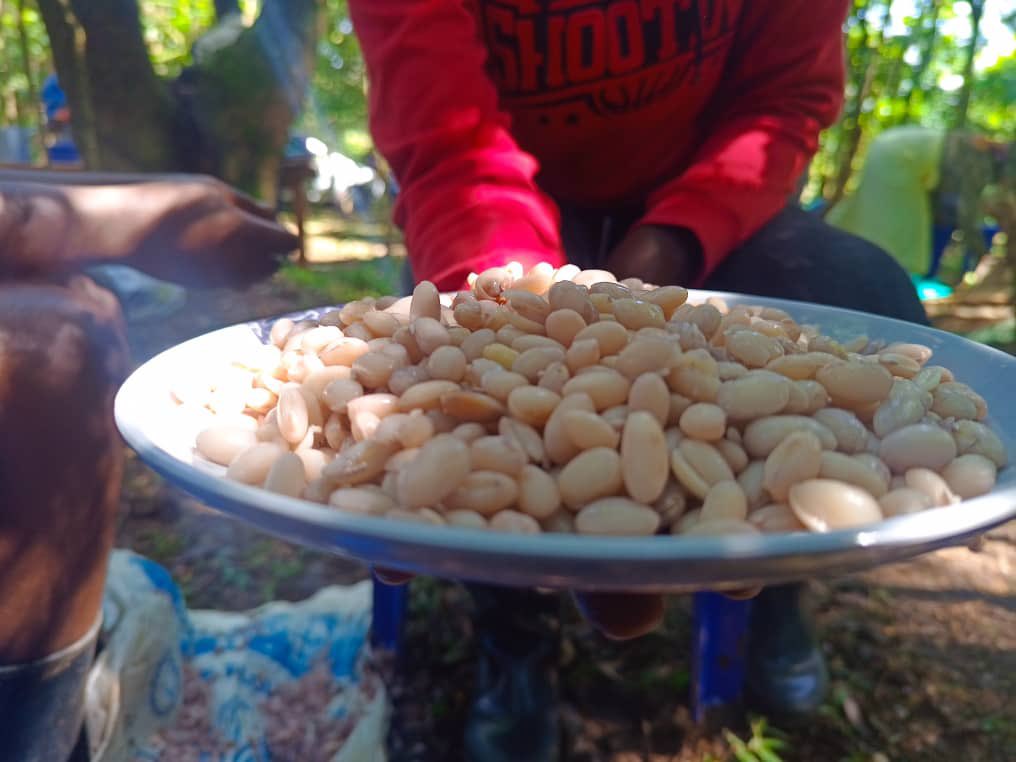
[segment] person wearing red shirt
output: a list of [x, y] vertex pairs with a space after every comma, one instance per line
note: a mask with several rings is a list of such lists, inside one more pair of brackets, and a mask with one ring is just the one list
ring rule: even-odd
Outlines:
[[[402, 187], [394, 218], [404, 231], [412, 274], [445, 290], [462, 289], [469, 273], [515, 260], [527, 267], [540, 262], [612, 270], [618, 277], [803, 300], [873, 312], [922, 323], [928, 321], [906, 274], [880, 248], [829, 226], [796, 206], [794, 198], [823, 128], [834, 122], [842, 103], [844, 56], [842, 29], [848, 0], [383, 0], [350, 0], [351, 17], [367, 63], [371, 133]], [[503, 613], [514, 608], [533, 621], [528, 604], [506, 602], [513, 592], [477, 593], [485, 660], [467, 736], [467, 751], [474, 759], [553, 759], [553, 712], [534, 698], [527, 709], [495, 697], [507, 685], [527, 685], [526, 695], [553, 696], [533, 674], [511, 667], [536, 652]], [[752, 653], [771, 668], [755, 670], [750, 678], [775, 709], [812, 708], [820, 701], [825, 681], [821, 656], [797, 611], [796, 589], [775, 589], [757, 599]], [[768, 612], [781, 611], [789, 630], [769, 626]], [[513, 632], [511, 649], [496, 630]]]

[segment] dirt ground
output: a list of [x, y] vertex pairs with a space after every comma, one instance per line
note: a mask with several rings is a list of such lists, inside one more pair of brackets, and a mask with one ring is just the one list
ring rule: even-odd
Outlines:
[[[587, 762], [743, 760], [825, 762], [886, 762], [890, 760], [1005, 761], [1016, 759], [1016, 522], [990, 533], [979, 552], [955, 548], [862, 575], [810, 582], [810, 596], [833, 678], [833, 690], [821, 713], [804, 721], [735, 722], [727, 732], [700, 734], [690, 720], [686, 696], [689, 682], [690, 608], [687, 598], [672, 600], [663, 629], [630, 644], [611, 643], [591, 632], [567, 605], [562, 607], [564, 643], [560, 672], [566, 759]], [[355, 562], [295, 547], [214, 513], [167, 485], [132, 456], [125, 479], [119, 543], [166, 565], [194, 608], [246, 609], [273, 599], [301, 600], [323, 586], [362, 579], [366, 570]], [[454, 584], [422, 579], [413, 582], [404, 656], [386, 673], [395, 703], [388, 754], [392, 762], [445, 762], [462, 758], [460, 739], [472, 681], [473, 654], [467, 596]], [[222, 325], [323, 303], [328, 293], [278, 278], [246, 292], [192, 292], [186, 307], [167, 319], [131, 324], [131, 343], [137, 363], [180, 341]]]

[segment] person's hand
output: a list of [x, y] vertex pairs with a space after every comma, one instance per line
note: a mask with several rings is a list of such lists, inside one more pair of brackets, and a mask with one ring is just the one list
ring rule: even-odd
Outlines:
[[136, 214], [124, 262], [156, 277], [187, 285], [212, 286], [246, 284], [270, 275], [278, 267], [278, 258], [298, 247], [299, 239], [275, 221], [271, 210], [220, 181], [204, 176], [187, 176], [179, 178], [117, 187], [120, 193], [131, 198], [130, 206], [120, 212], [122, 218]]
[[[572, 596], [579, 611], [589, 624], [606, 637], [615, 640], [629, 640], [645, 635], [655, 630], [662, 623], [665, 611], [665, 595], [656, 593], [604, 592], [573, 591]], [[413, 573], [373, 567], [372, 572], [377, 582], [390, 585], [401, 585], [413, 580]], [[734, 600], [747, 600], [758, 594], [762, 588], [724, 591], [721, 593]]]
[[665, 610], [665, 602], [663, 594], [649, 593], [620, 593], [574, 592], [573, 597], [578, 608], [586, 620], [606, 637], [616, 640], [626, 640], [636, 638], [654, 631], [662, 622]]
[[701, 267], [701, 245], [696, 237], [690, 230], [683, 228], [649, 225], [638, 225], [632, 229], [615, 249], [607, 256], [606, 269], [614, 273], [619, 280], [632, 277], [661, 286], [668, 285], [689, 286], [696, 277]]

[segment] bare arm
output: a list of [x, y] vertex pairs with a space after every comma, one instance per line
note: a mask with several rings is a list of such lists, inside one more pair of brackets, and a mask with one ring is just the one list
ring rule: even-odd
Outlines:
[[275, 257], [296, 248], [296, 237], [271, 220], [267, 210], [228, 186], [210, 178], [182, 175], [111, 184], [75, 185], [28, 182], [0, 182], [0, 278], [73, 269], [94, 262], [121, 261], [160, 277], [187, 284], [216, 285], [254, 280], [269, 274], [276, 267]]

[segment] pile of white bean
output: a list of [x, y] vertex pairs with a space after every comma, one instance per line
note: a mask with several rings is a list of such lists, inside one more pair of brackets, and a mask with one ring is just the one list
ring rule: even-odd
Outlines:
[[568, 532], [597, 535], [714, 534], [834, 530], [957, 502], [990, 491], [1007, 459], [1002, 442], [985, 424], [985, 400], [944, 367], [928, 365], [931, 350], [915, 343], [880, 346], [864, 336], [843, 345], [773, 308], [687, 303], [687, 290], [617, 280], [608, 272], [538, 266], [526, 274], [514, 265], [482, 273], [446, 307], [431, 283], [420, 283], [411, 298], [363, 299], [322, 315], [319, 322], [276, 321], [270, 344], [204, 383], [189, 379], [174, 392], [179, 402], [200, 405], [216, 414], [214, 424], [197, 436], [196, 449], [237, 481], [364, 515], [521, 533]]

